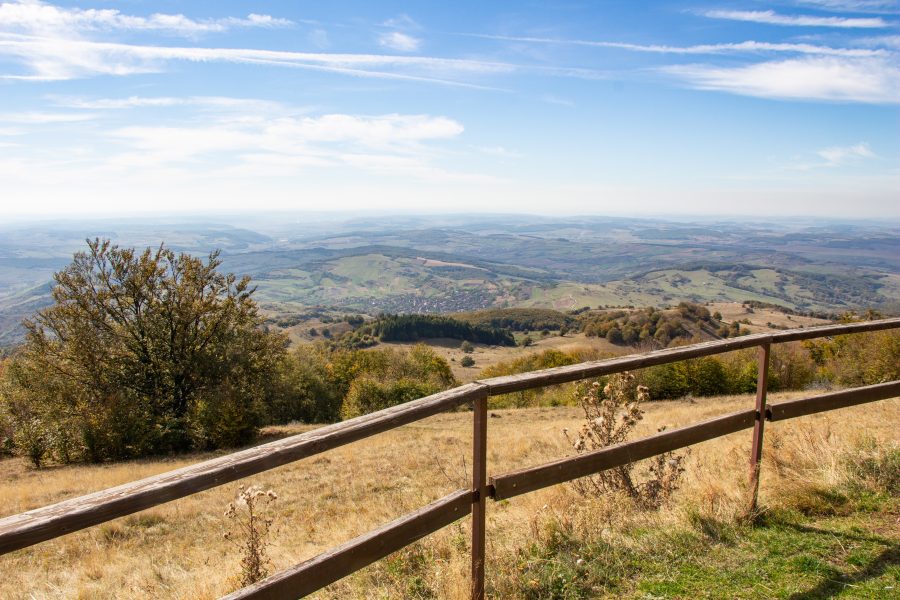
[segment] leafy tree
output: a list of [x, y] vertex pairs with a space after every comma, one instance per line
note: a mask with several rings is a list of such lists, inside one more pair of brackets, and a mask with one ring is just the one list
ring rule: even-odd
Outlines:
[[469, 354], [473, 352], [474, 352], [474, 347], [472, 343], [467, 340], [463, 341], [459, 348], [465, 353]]
[[248, 442], [263, 422], [286, 342], [282, 336], [263, 331], [249, 279], [217, 272], [221, 262], [216, 251], [205, 261], [161, 246], [138, 253], [97, 239], [88, 242], [88, 251], [76, 253], [72, 263], [54, 275], [53, 304], [25, 323], [27, 340], [9, 368], [7, 401], [15, 422], [38, 427], [57, 453], [96, 461], [199, 448], [231, 446]]
[[616, 327], [613, 327], [608, 330], [607, 329], [606, 338], [610, 343], [617, 344], [623, 344], [624, 340], [621, 330]]

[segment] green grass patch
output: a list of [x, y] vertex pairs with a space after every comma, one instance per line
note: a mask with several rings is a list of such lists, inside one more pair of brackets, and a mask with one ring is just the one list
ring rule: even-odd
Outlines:
[[798, 600], [821, 598], [897, 598], [900, 594], [900, 541], [893, 523], [896, 519], [897, 499], [881, 501], [878, 512], [861, 512], [812, 518], [796, 510], [771, 512], [756, 525], [731, 526], [695, 518], [689, 527], [670, 529], [652, 528], [630, 531], [622, 538], [584, 543], [572, 538], [562, 526], [547, 524], [538, 541], [519, 551], [517, 567], [519, 574], [516, 595], [525, 598], [575, 599], [605, 597], [645, 598], [787, 598]]

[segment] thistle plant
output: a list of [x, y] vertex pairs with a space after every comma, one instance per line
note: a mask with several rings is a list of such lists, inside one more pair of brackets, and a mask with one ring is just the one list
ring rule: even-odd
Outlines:
[[269, 535], [273, 520], [268, 511], [279, 496], [272, 490], [264, 490], [257, 486], [246, 487], [241, 485], [236, 499], [228, 504], [223, 516], [231, 521], [231, 528], [224, 534], [224, 538], [234, 544], [242, 551], [241, 570], [241, 587], [252, 584], [267, 576], [270, 563], [267, 553], [267, 548], [270, 544]]
[[[636, 384], [635, 377], [630, 371], [611, 376], [604, 387], [597, 380], [585, 388], [579, 388], [579, 402], [584, 412], [585, 421], [576, 436], [563, 429], [564, 435], [578, 454], [590, 452], [625, 442], [644, 414], [641, 404], [649, 399], [648, 388]], [[609, 493], [624, 493], [644, 509], [656, 509], [666, 502], [678, 487], [679, 479], [684, 471], [684, 456], [669, 452], [652, 458], [645, 474], [639, 475], [635, 472], [635, 462], [603, 471], [574, 481], [573, 486], [578, 493], [585, 496], [597, 496]]]

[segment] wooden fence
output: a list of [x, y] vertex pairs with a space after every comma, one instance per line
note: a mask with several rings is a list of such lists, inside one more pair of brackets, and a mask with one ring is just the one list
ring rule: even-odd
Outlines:
[[[766, 390], [770, 348], [774, 344], [838, 335], [900, 328], [900, 318], [800, 329], [745, 336], [502, 377], [481, 380], [394, 407], [141, 480], [0, 519], [0, 554], [7, 553], [302, 459], [383, 432], [465, 404], [473, 405], [473, 476], [471, 488], [458, 490], [416, 511], [299, 564], [226, 596], [227, 600], [296, 598], [316, 591], [471, 513], [472, 517], [472, 598], [484, 599], [485, 515], [486, 499], [505, 499], [753, 427], [750, 470], [752, 496], [748, 508], [755, 510], [765, 422], [788, 419], [874, 401], [900, 397], [900, 380], [766, 406]], [[632, 441], [529, 468], [486, 477], [488, 396], [558, 384], [757, 346], [760, 356], [755, 407]]]

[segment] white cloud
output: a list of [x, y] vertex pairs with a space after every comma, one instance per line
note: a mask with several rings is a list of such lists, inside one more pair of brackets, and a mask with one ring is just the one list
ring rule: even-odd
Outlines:
[[476, 149], [484, 154], [501, 158], [520, 158], [524, 156], [520, 153], [509, 150], [502, 146], [480, 146]]
[[94, 119], [95, 115], [87, 113], [58, 113], [36, 112], [19, 112], [17, 113], [0, 113], [0, 122], [24, 125], [36, 125], [86, 121]]
[[[370, 182], [372, 177], [424, 184], [486, 184], [501, 181], [494, 177], [440, 165], [447, 155], [444, 145], [458, 138], [465, 129], [457, 120], [437, 115], [397, 114], [374, 115], [328, 114], [313, 116], [290, 116], [290, 106], [280, 115], [252, 112], [223, 119], [208, 114], [181, 116], [173, 124], [125, 126], [101, 134], [99, 128], [85, 136], [77, 136], [77, 146], [66, 147], [62, 140], [52, 153], [28, 152], [0, 161], [6, 192], [30, 195], [38, 189], [74, 190], [90, 188], [101, 198], [138, 186], [167, 187], [189, 195], [188, 189], [218, 189], [224, 180], [249, 192], [267, 184], [260, 177], [285, 177], [297, 183], [290, 189], [299, 189], [313, 181]], [[107, 101], [77, 101], [84, 106], [146, 106], [144, 99], [134, 97], [121, 104]], [[175, 98], [165, 98], [164, 106], [181, 105]]]
[[884, 36], [879, 36], [863, 38], [855, 41], [862, 45], [878, 47], [881, 46], [896, 49], [900, 49], [900, 35], [888, 35]]
[[281, 171], [302, 166], [339, 167], [377, 172], [404, 167], [410, 174], [432, 172], [436, 168], [429, 164], [429, 143], [455, 138], [463, 132], [463, 126], [450, 118], [438, 116], [394, 114], [375, 116], [330, 114], [313, 117], [261, 117], [256, 114], [245, 119], [235, 119], [196, 126], [131, 126], [114, 130], [108, 134], [121, 145], [123, 150], [106, 161], [108, 165], [124, 169], [175, 168], [204, 164], [229, 171], [236, 168], [266, 172]]
[[124, 75], [159, 71], [169, 61], [248, 63], [328, 71], [357, 76], [402, 79], [475, 87], [479, 86], [445, 78], [465, 74], [492, 74], [516, 71], [518, 67], [512, 64], [475, 60], [414, 56], [324, 53], [313, 53], [235, 48], [184, 47], [139, 45], [91, 41], [79, 39], [0, 33], [0, 56], [8, 56], [17, 60], [29, 70], [27, 74], [5, 75], [0, 77], [10, 79], [62, 80], [99, 75]]
[[401, 14], [397, 16], [386, 20], [381, 24], [385, 27], [404, 30], [420, 30], [422, 29], [421, 25], [407, 14]]
[[413, 52], [418, 50], [421, 44], [421, 39], [396, 31], [382, 34], [378, 38], [378, 42], [380, 46], [404, 52]]
[[719, 54], [781, 52], [816, 55], [858, 57], [883, 56], [887, 54], [883, 49], [837, 48], [805, 43], [780, 43], [751, 41], [683, 46], [637, 44], [620, 42], [532, 37], [474, 34], [463, 34], [470, 37], [508, 41], [595, 47], [661, 54], [692, 55], [712, 55]]
[[702, 13], [705, 17], [784, 26], [809, 27], [857, 28], [884, 28], [889, 26], [881, 17], [864, 18], [827, 17], [808, 15], [781, 15], [771, 10], [759, 11], [725, 10], [713, 10]]
[[825, 166], [833, 167], [840, 166], [849, 162], [855, 161], [868, 158], [876, 158], [876, 154], [873, 153], [868, 144], [862, 142], [851, 146], [841, 147], [831, 147], [823, 149], [817, 152], [820, 157], [826, 161]]
[[900, 8], [900, 3], [896, 0], [798, 0], [802, 4], [811, 5], [824, 10], [828, 10], [838, 12], [860, 12], [883, 13], [896, 13]]
[[184, 106], [226, 112], [239, 111], [270, 115], [283, 113], [288, 114], [295, 114], [308, 112], [308, 108], [288, 107], [278, 102], [260, 99], [211, 96], [167, 97], [163, 96], [155, 97], [132, 96], [124, 98], [88, 98], [57, 96], [46, 97], [57, 106], [71, 108], [94, 110], [121, 110], [137, 108], [165, 108], [177, 106]]
[[741, 95], [779, 99], [805, 99], [886, 104], [900, 103], [900, 68], [895, 61], [881, 58], [867, 58], [808, 57], [779, 61], [771, 61], [739, 67], [725, 67], [705, 65], [682, 65], [663, 67], [662, 71], [682, 79], [696, 89], [723, 91]]
[[196, 20], [181, 14], [166, 14], [158, 13], [145, 17], [124, 14], [114, 9], [93, 9], [65, 8], [34, 0], [21, 0], [17, 2], [0, 3], [0, 26], [8, 27], [35, 33], [53, 31], [73, 33], [79, 31], [102, 30], [122, 30], [153, 31], [170, 34], [189, 36], [214, 32], [223, 32], [236, 27], [255, 27], [272, 28], [292, 25], [291, 21], [266, 15], [252, 13], [243, 18], [236, 17]]
[[564, 98], [551, 94], [545, 94], [540, 97], [540, 100], [546, 103], [551, 104], [568, 107], [570, 108], [575, 106], [574, 102], [568, 99]]

